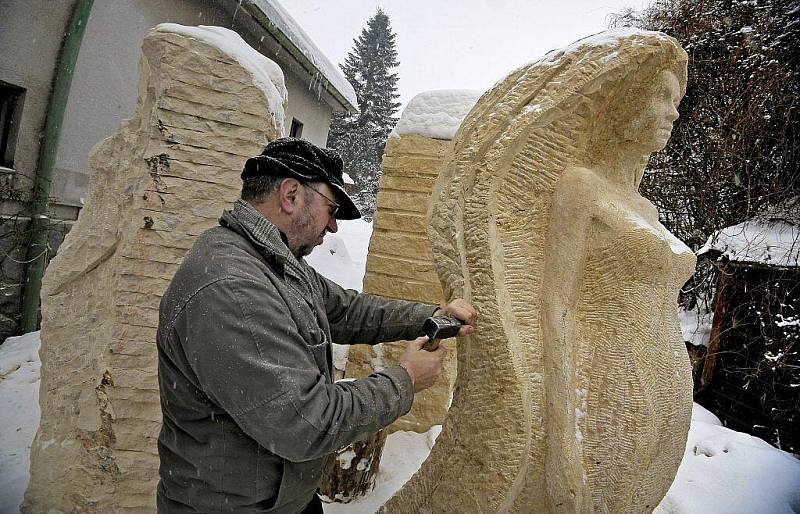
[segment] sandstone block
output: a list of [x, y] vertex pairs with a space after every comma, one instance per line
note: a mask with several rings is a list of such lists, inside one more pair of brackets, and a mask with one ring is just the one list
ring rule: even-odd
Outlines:
[[[263, 59], [275, 82], [266, 85], [255, 78], [260, 73], [202, 38], [160, 29], [146, 36], [140, 66], [139, 98], [133, 119], [124, 122], [117, 133], [95, 146], [90, 157], [90, 181], [88, 198], [76, 223], [47, 269], [43, 287], [41, 423], [31, 450], [31, 478], [22, 509], [27, 512], [154, 512], [158, 470], [157, 439], [161, 420], [157, 376], [156, 330], [159, 300], [189, 247], [203, 230], [215, 225], [220, 214], [239, 194], [239, 174], [245, 160], [283, 132], [284, 81], [273, 62]], [[245, 44], [232, 31], [227, 37], [234, 44]]]
[[[411, 135], [388, 139], [382, 166], [381, 186], [367, 260], [367, 269], [364, 279], [364, 291], [389, 297], [438, 304], [443, 301], [439, 280], [434, 271], [430, 247], [425, 229], [425, 214], [428, 208], [432, 186], [448, 142]], [[432, 388], [417, 395], [411, 412], [390, 426], [390, 430], [410, 430], [425, 432], [432, 426], [443, 422], [449, 405], [451, 388], [455, 373], [455, 357], [452, 351], [447, 358], [445, 376]], [[345, 376], [362, 377], [371, 374], [377, 367], [395, 365], [407, 342], [381, 344], [378, 348], [354, 346], [350, 349]], [[455, 346], [449, 342], [445, 346], [452, 350]]]

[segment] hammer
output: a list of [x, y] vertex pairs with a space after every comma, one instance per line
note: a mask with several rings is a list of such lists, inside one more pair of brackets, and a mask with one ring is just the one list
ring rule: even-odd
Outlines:
[[443, 316], [433, 316], [426, 319], [423, 325], [423, 332], [428, 336], [429, 340], [423, 345], [423, 349], [429, 351], [434, 351], [438, 349], [439, 345], [439, 340], [452, 337], [457, 334], [463, 323], [462, 321], [456, 318]]

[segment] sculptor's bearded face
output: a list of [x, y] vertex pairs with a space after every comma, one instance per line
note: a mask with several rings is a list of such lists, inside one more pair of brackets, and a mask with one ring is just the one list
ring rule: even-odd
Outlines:
[[643, 97], [637, 114], [631, 119], [630, 124], [625, 127], [624, 139], [638, 143], [644, 153], [648, 154], [662, 150], [666, 145], [671, 133], [674, 121], [678, 118], [677, 108], [681, 98], [680, 84], [675, 74], [665, 70], [659, 74], [653, 84], [640, 93]]
[[333, 190], [325, 183], [318, 182], [313, 184], [313, 189], [304, 186], [303, 206], [292, 220], [289, 228], [286, 233], [289, 240], [289, 246], [293, 254], [298, 258], [308, 256], [315, 247], [321, 245], [325, 234], [329, 232], [333, 233], [338, 231], [337, 220], [331, 214], [332, 207], [330, 199], [335, 197]]

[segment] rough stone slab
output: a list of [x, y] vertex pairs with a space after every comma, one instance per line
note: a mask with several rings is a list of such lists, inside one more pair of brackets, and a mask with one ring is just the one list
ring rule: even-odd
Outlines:
[[111, 343], [109, 350], [111, 354], [117, 354], [122, 356], [137, 357], [143, 356], [148, 357], [154, 354], [155, 336], [157, 334], [153, 331], [147, 333], [152, 335], [152, 341], [139, 341], [132, 339], [125, 338]]
[[158, 114], [159, 116], [159, 127], [170, 128], [177, 128], [202, 132], [229, 139], [234, 139], [246, 141], [252, 143], [259, 143], [263, 144], [264, 138], [264, 133], [256, 129], [240, 126], [228, 123], [223, 123], [191, 115], [186, 113], [164, 110], [160, 110]]
[[[183, 162], [167, 156], [169, 163], [169, 170], [161, 170], [159, 174], [163, 177], [177, 177], [201, 183], [209, 183], [218, 184], [223, 186], [230, 187], [230, 168], [210, 165], [193, 162]], [[241, 158], [241, 166], [243, 166], [247, 158]]]
[[41, 423], [31, 450], [31, 478], [22, 509], [26, 512], [154, 512], [158, 474], [157, 439], [161, 419], [157, 375], [156, 331], [159, 300], [187, 250], [202, 231], [216, 225], [220, 215], [239, 195], [241, 169], [246, 159], [283, 132], [276, 122], [284, 113], [269, 112], [268, 105], [280, 105], [283, 99], [268, 99], [249, 73], [223, 52], [198, 40], [164, 32], [153, 32], [145, 38], [141, 63], [140, 96], [133, 119], [122, 123], [119, 131], [94, 147], [89, 159], [90, 180], [88, 198], [74, 226], [46, 271], [43, 288]]
[[196, 71], [184, 66], [177, 68], [171, 64], [166, 62], [162, 62], [162, 70], [165, 75], [172, 77], [180, 76], [180, 80], [184, 83], [190, 84], [212, 90], [227, 93], [237, 94], [252, 87], [252, 82], [244, 82], [227, 77], [219, 77], [200, 71]]
[[[160, 179], [165, 194], [172, 194], [171, 191], [180, 191], [182, 195], [195, 200], [218, 200], [221, 198], [225, 201], [235, 201], [239, 196], [238, 188], [231, 188], [230, 184], [226, 184], [195, 180], [169, 175], [161, 174]], [[147, 193], [154, 192], [159, 193], [152, 189], [148, 189]], [[170, 203], [169, 199], [165, 199], [165, 202]], [[197, 170], [192, 172], [197, 175]]]
[[[442, 164], [448, 142], [413, 135], [408, 137], [390, 138], [387, 142], [383, 157], [381, 184], [363, 284], [364, 291], [389, 297], [440, 305], [443, 299], [438, 277], [435, 273], [426, 230], [426, 215], [434, 180]], [[455, 377], [455, 352], [450, 352], [446, 360], [444, 377], [433, 387], [416, 396], [411, 411], [390, 426], [389, 430], [410, 430], [425, 432], [433, 425], [442, 423], [446, 415], [451, 386]], [[345, 376], [358, 377], [366, 376], [373, 372], [378, 358], [373, 348], [353, 346], [349, 353]], [[381, 350], [380, 362], [387, 366], [395, 363], [405, 347], [405, 342], [380, 345]]]
[[410, 259], [432, 259], [430, 250], [426, 245], [420, 246], [419, 243], [421, 239], [419, 235], [399, 232], [384, 232], [381, 230], [374, 230], [372, 238], [370, 241], [370, 250], [384, 255], [396, 255], [400, 257], [406, 257]]
[[143, 327], [131, 324], [123, 320], [113, 326], [113, 331], [111, 336], [113, 341], [112, 345], [124, 345], [124, 341], [146, 342], [155, 344], [155, 331], [148, 327]]
[[417, 192], [401, 191], [394, 191], [388, 192], [381, 190], [378, 195], [378, 204], [387, 210], [394, 210], [408, 212], [425, 214], [427, 211], [427, 201], [429, 194]]
[[191, 115], [195, 117], [257, 130], [268, 128], [268, 122], [258, 116], [233, 110], [225, 109], [219, 109], [189, 100], [167, 97], [161, 97], [158, 102], [158, 107], [162, 110]]
[[410, 213], [386, 211], [380, 218], [375, 218], [373, 222], [374, 229], [390, 231], [396, 231], [411, 232], [423, 234], [427, 237], [427, 224], [424, 214], [418, 213]]
[[433, 263], [427, 262], [420, 260], [405, 259], [395, 255], [383, 255], [376, 252], [371, 254], [367, 267], [367, 273], [371, 272], [380, 274], [414, 279], [430, 285], [431, 289], [437, 290], [440, 286], [438, 277]]
[[[236, 111], [258, 116], [261, 108], [254, 99], [260, 95], [258, 88], [253, 85], [234, 94], [191, 84], [177, 80], [166, 80], [163, 89], [165, 95], [172, 98], [205, 104], [213, 101], [220, 109]], [[225, 137], [232, 136], [223, 132], [218, 135]]]
[[138, 369], [148, 368], [157, 366], [157, 356], [151, 347], [146, 354], [138, 355], [134, 355], [122, 354], [111, 352], [113, 355], [108, 358], [108, 363], [113, 367], [128, 367]]
[[392, 190], [396, 191], [401, 190], [425, 193], [429, 194], [435, 182], [435, 176], [429, 176], [406, 177], [402, 176], [390, 176], [381, 181], [381, 191]]
[[425, 303], [437, 304], [437, 299], [441, 298], [437, 291], [433, 288], [431, 283], [411, 280], [404, 278], [374, 273], [364, 277], [364, 290], [378, 288], [392, 289], [391, 293], [380, 293], [384, 296], [401, 299], [407, 299], [408, 296], [415, 296], [417, 301]]

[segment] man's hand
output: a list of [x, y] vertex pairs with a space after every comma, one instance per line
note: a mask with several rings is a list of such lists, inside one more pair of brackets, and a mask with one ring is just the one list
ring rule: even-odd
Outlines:
[[423, 345], [428, 341], [428, 336], [423, 336], [409, 343], [405, 351], [399, 358], [398, 364], [406, 370], [411, 378], [416, 393], [428, 388], [434, 384], [442, 372], [442, 364], [448, 350], [441, 346], [435, 351], [427, 351], [423, 349]]
[[438, 309], [434, 312], [434, 316], [447, 316], [456, 318], [460, 320], [464, 323], [456, 336], [463, 336], [474, 332], [474, 326], [478, 318], [478, 311], [470, 303], [463, 299], [459, 298], [452, 301], [445, 306]]

